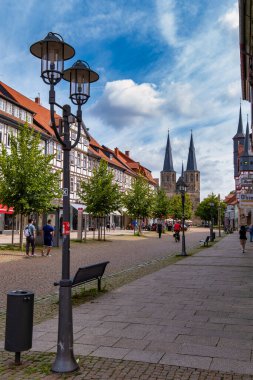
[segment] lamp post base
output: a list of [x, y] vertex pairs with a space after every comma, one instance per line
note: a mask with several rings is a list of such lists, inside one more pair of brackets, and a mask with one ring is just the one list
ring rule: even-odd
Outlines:
[[73, 330], [72, 315], [71, 292], [71, 280], [60, 280], [59, 299], [59, 318], [58, 335], [57, 354], [54, 362], [51, 368], [53, 372], [62, 373], [73, 372], [79, 369], [79, 367], [75, 359], [73, 351]]

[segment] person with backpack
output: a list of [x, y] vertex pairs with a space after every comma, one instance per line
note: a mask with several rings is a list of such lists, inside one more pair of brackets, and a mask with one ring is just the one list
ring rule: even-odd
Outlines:
[[30, 247], [31, 245], [31, 256], [34, 257], [35, 255], [34, 250], [35, 252], [35, 232], [36, 230], [34, 224], [33, 226], [33, 221], [30, 217], [28, 220], [28, 224], [25, 228], [24, 230], [24, 234], [26, 238], [26, 257], [29, 257], [29, 253]]

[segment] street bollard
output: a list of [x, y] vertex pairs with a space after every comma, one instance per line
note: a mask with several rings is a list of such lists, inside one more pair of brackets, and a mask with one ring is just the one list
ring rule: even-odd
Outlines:
[[15, 352], [15, 364], [17, 365], [21, 364], [20, 357], [22, 351], [29, 350], [32, 346], [33, 319], [34, 297], [34, 293], [29, 291], [19, 290], [15, 290], [7, 293], [7, 304], [6, 319], [5, 342], [5, 350], [12, 352]]

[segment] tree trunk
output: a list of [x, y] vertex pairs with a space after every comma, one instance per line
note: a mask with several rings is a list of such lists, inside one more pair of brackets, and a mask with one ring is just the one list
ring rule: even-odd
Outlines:
[[23, 250], [23, 237], [24, 221], [24, 217], [21, 213], [20, 218], [20, 248], [22, 252]]

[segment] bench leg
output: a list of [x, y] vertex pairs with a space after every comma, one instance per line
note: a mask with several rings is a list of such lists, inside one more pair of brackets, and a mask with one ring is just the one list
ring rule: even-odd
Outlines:
[[100, 293], [101, 289], [101, 278], [98, 278], [98, 290]]

